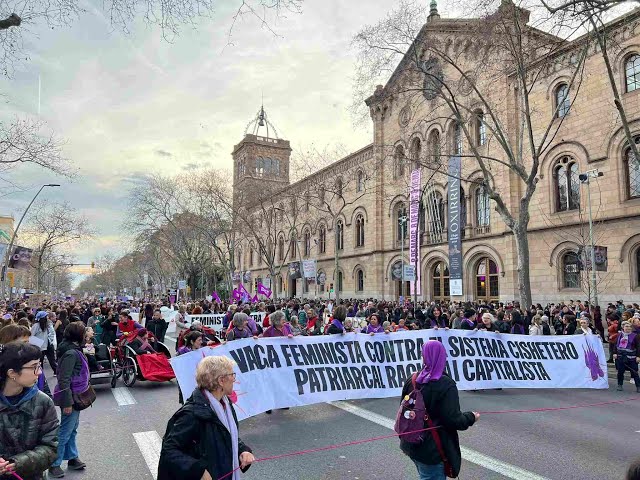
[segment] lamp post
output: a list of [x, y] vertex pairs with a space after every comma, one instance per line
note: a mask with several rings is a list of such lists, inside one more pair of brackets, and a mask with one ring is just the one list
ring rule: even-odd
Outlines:
[[579, 180], [587, 185], [587, 197], [588, 207], [589, 229], [590, 245], [591, 251], [590, 250], [591, 269], [591, 289], [593, 293], [593, 308], [598, 305], [597, 287], [595, 257], [595, 249], [593, 231], [592, 208], [590, 190], [590, 179], [603, 176], [603, 173], [598, 171], [597, 169], [593, 169], [579, 175]]
[[17, 233], [26, 215], [34, 202], [39, 195], [45, 187], [59, 187], [59, 184], [43, 184], [40, 188], [26, 208], [21, 217], [18, 224], [14, 230], [12, 237], [5, 253], [4, 263], [3, 263], [1, 288], [2, 296], [4, 296], [6, 279], [8, 268], [9, 260], [12, 250]]

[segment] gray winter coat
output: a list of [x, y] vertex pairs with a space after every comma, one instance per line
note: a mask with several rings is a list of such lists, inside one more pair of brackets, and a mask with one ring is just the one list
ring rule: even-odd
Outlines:
[[59, 422], [53, 402], [47, 395], [41, 392], [34, 386], [21, 400], [17, 405], [10, 405], [5, 398], [0, 395], [0, 457], [15, 463], [17, 473], [25, 480], [41, 480], [45, 471], [49, 468], [57, 456]]

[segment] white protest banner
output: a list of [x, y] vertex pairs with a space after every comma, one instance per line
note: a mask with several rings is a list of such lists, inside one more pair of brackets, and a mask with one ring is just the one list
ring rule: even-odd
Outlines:
[[176, 322], [178, 317], [178, 311], [170, 309], [164, 305], [161, 309], [161, 314], [163, 319], [168, 322], [166, 333], [173, 333], [177, 330], [177, 326]]
[[30, 336], [29, 339], [29, 343], [35, 346], [41, 348], [45, 341], [35, 336]]
[[608, 388], [606, 359], [602, 344], [596, 336], [577, 335], [562, 337], [510, 335], [490, 332], [440, 329], [402, 332], [375, 335], [357, 334], [288, 338], [284, 337], [237, 340], [215, 348], [208, 347], [170, 359], [185, 398], [189, 397], [195, 387], [195, 370], [199, 361], [207, 355], [225, 355], [237, 362], [237, 413], [241, 420], [268, 410], [330, 401], [399, 396], [407, 378], [422, 368], [421, 348], [426, 340], [435, 339], [443, 342], [448, 354], [447, 373], [454, 379], [461, 390], [502, 388]]
[[303, 269], [304, 277], [307, 278], [311, 278], [315, 279], [317, 274], [316, 261], [317, 260], [303, 260], [302, 265], [303, 265]]
[[[217, 332], [221, 332], [223, 329], [223, 323], [225, 314], [200, 314], [198, 315], [186, 315], [186, 323], [189, 324], [196, 320], [200, 321], [204, 326], [210, 327]], [[256, 322], [261, 324], [267, 314], [264, 312], [256, 312], [249, 314]]]

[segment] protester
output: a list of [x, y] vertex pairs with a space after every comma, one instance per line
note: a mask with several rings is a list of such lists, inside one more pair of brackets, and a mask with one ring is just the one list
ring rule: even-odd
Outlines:
[[291, 318], [290, 327], [291, 333], [295, 336], [301, 336], [306, 334], [306, 329], [300, 325], [299, 321], [298, 316], [293, 315]]
[[347, 314], [347, 310], [343, 305], [339, 305], [334, 309], [333, 314], [333, 318], [328, 328], [327, 334], [344, 334], [344, 327], [343, 322], [345, 321]]
[[137, 331], [135, 339], [128, 344], [134, 351], [138, 355], [148, 354], [156, 353], [156, 351], [150, 344], [148, 340], [149, 334], [146, 328], [142, 328]]
[[263, 331], [262, 337], [268, 338], [269, 337], [281, 337], [286, 336], [293, 339], [293, 335], [289, 327], [285, 322], [285, 314], [281, 309], [270, 314], [270, 326]]
[[63, 342], [58, 346], [59, 367], [57, 375], [58, 383], [54, 389], [54, 403], [61, 408], [61, 418], [57, 456], [49, 470], [49, 476], [60, 479], [65, 474], [61, 467], [63, 460], [68, 460], [67, 467], [71, 470], [83, 470], [87, 465], [79, 459], [79, 454], [76, 443], [77, 430], [79, 425], [80, 411], [74, 408], [74, 402], [73, 393], [80, 393], [74, 391], [74, 387], [82, 384], [82, 379], [89, 379], [89, 370], [88, 363], [82, 351], [82, 346], [84, 339], [85, 327], [82, 322], [71, 322], [65, 329]]
[[482, 314], [481, 321], [477, 324], [477, 329], [487, 331], [496, 332], [498, 331], [493, 322], [493, 317], [490, 313], [486, 312]]
[[631, 463], [628, 470], [626, 475], [625, 480], [640, 480], [640, 457], [639, 457]]
[[[426, 413], [439, 428], [437, 430], [444, 455], [453, 470], [454, 476], [458, 477], [462, 460], [457, 430], [465, 430], [474, 424], [479, 418], [479, 414], [472, 412], [461, 412], [457, 387], [454, 381], [444, 373], [446, 362], [446, 350], [442, 343], [431, 339], [422, 346], [423, 369], [405, 382], [401, 398], [405, 398], [414, 389], [413, 382], [420, 391], [423, 397]], [[402, 451], [409, 456], [416, 466], [420, 480], [446, 480], [444, 460], [441, 456], [432, 432], [425, 432], [423, 442], [415, 444], [407, 442], [401, 438], [400, 445]], [[424, 428], [427, 428], [427, 423], [423, 422]]]
[[640, 394], [640, 379], [638, 371], [638, 363], [640, 363], [640, 335], [633, 332], [631, 323], [627, 321], [622, 323], [622, 330], [619, 334], [615, 345], [613, 357], [616, 363], [617, 373], [617, 391], [623, 391], [624, 375], [625, 371], [629, 370], [636, 386], [636, 391]]
[[[184, 345], [179, 348], [176, 355], [182, 355], [201, 348], [203, 343], [203, 334], [196, 330], [192, 330], [187, 333], [184, 338]], [[181, 389], [178, 387], [179, 395], [179, 403], [183, 404], [184, 402]]]
[[226, 340], [231, 341], [244, 338], [249, 338], [254, 336], [248, 326], [248, 316], [244, 313], [238, 312], [233, 315], [232, 326], [231, 330], [227, 333]]
[[216, 480], [232, 472], [230, 476], [224, 477], [230, 480], [240, 480], [241, 476], [240, 471], [246, 472], [255, 459], [249, 447], [243, 443], [238, 434], [238, 423], [234, 407], [228, 396], [232, 395], [235, 378], [234, 362], [225, 356], [209, 356], [201, 360], [197, 367], [196, 374], [197, 387], [185, 404], [173, 416], [169, 421], [162, 445], [158, 468], [158, 480]]
[[531, 324], [529, 328], [529, 335], [543, 335], [542, 317], [539, 315], [537, 315], [532, 318]]
[[56, 335], [53, 324], [49, 320], [47, 311], [41, 311], [36, 314], [35, 322], [31, 328], [31, 335], [39, 339], [43, 343], [40, 345], [41, 355], [41, 362], [44, 362], [45, 355], [54, 373], [56, 372], [57, 366], [55, 354], [57, 345], [56, 342]]
[[58, 419], [53, 402], [49, 397], [38, 389], [37, 382], [43, 366], [40, 361], [41, 353], [38, 347], [22, 342], [13, 342], [0, 346], [0, 477], [5, 478], [15, 478], [7, 474], [14, 472], [24, 480], [42, 480], [47, 469], [56, 457], [58, 442]]
[[60, 345], [62, 343], [64, 336], [64, 332], [66, 327], [69, 323], [67, 310], [61, 309], [58, 314], [58, 317], [54, 325], [54, 329], [56, 334], [56, 345]]
[[362, 331], [362, 332], [370, 335], [374, 335], [378, 333], [383, 333], [389, 330], [385, 330], [383, 326], [379, 324], [380, 320], [378, 313], [372, 313], [369, 318], [369, 324]]

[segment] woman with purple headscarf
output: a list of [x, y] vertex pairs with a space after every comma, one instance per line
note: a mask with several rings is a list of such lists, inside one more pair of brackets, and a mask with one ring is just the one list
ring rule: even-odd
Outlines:
[[[478, 420], [480, 414], [469, 411], [461, 413], [457, 387], [455, 383], [444, 371], [446, 364], [446, 350], [440, 341], [430, 340], [423, 345], [422, 352], [424, 368], [415, 376], [416, 388], [419, 388], [423, 397], [426, 411], [435, 425], [440, 426], [437, 430], [441, 443], [443, 452], [455, 475], [459, 474], [461, 463], [461, 454], [457, 430], [466, 430]], [[420, 480], [446, 480], [444, 463], [431, 432], [426, 432], [422, 443], [409, 443], [401, 439], [400, 448], [416, 465]], [[413, 378], [409, 378], [405, 383], [402, 393], [402, 399], [413, 390]]]

